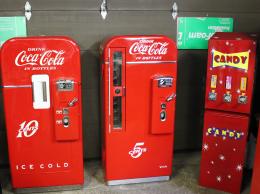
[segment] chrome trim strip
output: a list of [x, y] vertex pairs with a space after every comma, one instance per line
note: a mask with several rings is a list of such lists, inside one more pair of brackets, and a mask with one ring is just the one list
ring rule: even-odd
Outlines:
[[130, 61], [132, 62], [129, 61], [125, 63], [128, 64], [155, 64], [170, 63], [176, 63], [176, 61]]
[[116, 185], [129, 184], [142, 183], [153, 182], [162, 181], [166, 181], [170, 180], [170, 176], [160, 176], [156, 177], [152, 177], [144, 178], [128, 179], [116, 180], [107, 181], [107, 185], [111, 186]]
[[[110, 73], [111, 69], [110, 71], [110, 63], [108, 63], [108, 102], [109, 100], [108, 104], [109, 114], [108, 120], [109, 126], [109, 133], [111, 133], [111, 119], [110, 121], [111, 115], [111, 106], [110, 108], [111, 104], [110, 102], [111, 96], [110, 97], [111, 93], [110, 89], [111, 89], [110, 83], [111, 85], [110, 76], [111, 76]], [[108, 49], [109, 61], [111, 61], [110, 56], [111, 53], [110, 48]]]
[[32, 88], [32, 85], [4, 85], [3, 88]]

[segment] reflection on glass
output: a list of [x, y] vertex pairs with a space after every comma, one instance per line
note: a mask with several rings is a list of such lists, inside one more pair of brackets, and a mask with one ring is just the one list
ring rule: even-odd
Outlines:
[[114, 128], [122, 128], [122, 97], [120, 96], [116, 96], [114, 97], [113, 98], [113, 124]]
[[119, 52], [114, 52], [113, 57], [113, 82], [114, 86], [121, 86], [122, 82], [122, 52], [118, 51]]

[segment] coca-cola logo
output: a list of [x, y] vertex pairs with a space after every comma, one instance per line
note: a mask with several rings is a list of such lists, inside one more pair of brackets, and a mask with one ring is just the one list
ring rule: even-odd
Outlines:
[[29, 121], [31, 122], [27, 122], [25, 121], [20, 124], [20, 127], [18, 131], [17, 138], [28, 137], [26, 138], [33, 136], [37, 132], [39, 128], [39, 124], [38, 121], [34, 120]]
[[[38, 66], [36, 65], [43, 66], [60, 66], [64, 64], [64, 58], [63, 54], [66, 52], [63, 50], [55, 50], [35, 49], [29, 49], [27, 50], [22, 51], [16, 56], [15, 61], [15, 65], [18, 66]], [[37, 52], [31, 52], [33, 51], [39, 51]]]
[[167, 45], [168, 47], [169, 43], [165, 42], [157, 42], [153, 40], [140, 40], [140, 41], [133, 43], [130, 48], [129, 51], [130, 54], [133, 55], [139, 54], [144, 55], [166, 55], [168, 51]]

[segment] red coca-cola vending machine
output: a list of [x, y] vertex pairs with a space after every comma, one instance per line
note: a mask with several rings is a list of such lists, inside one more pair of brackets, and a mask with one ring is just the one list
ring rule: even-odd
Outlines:
[[240, 193], [247, 138], [248, 131], [254, 81], [256, 43], [253, 39], [246, 35], [241, 33], [216, 33], [209, 41], [206, 88], [205, 101], [205, 110], [203, 136], [202, 154], [200, 170], [200, 179], [199, 181], [202, 186], [213, 188], [232, 193]]
[[153, 36], [116, 36], [109, 39], [103, 44], [102, 67], [101, 66], [102, 78], [103, 114], [103, 162], [105, 173], [105, 179], [108, 185], [124, 184], [145, 182], [169, 180], [172, 173], [173, 148], [176, 88], [177, 64], [177, 52], [175, 43], [170, 39], [164, 36], [155, 35]]
[[6, 124], [12, 185], [14, 189], [24, 189], [28, 188], [73, 185], [83, 185], [83, 164], [82, 135], [81, 94], [80, 51], [75, 41], [65, 37], [42, 37], [15, 38], [11, 39], [4, 43], [1, 52], [1, 67], [5, 116]]

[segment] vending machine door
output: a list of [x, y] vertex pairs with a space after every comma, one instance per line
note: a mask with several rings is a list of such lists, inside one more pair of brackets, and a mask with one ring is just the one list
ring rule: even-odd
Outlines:
[[80, 109], [79, 98], [80, 100], [79, 93], [79, 88], [80, 86], [78, 82], [68, 78], [61, 78], [54, 81], [53, 84], [53, 94], [54, 94], [53, 98], [54, 102], [53, 101], [54, 107], [54, 115], [55, 137], [57, 141], [61, 141], [78, 140], [80, 136], [80, 131], [79, 131], [81, 123], [80, 118]]
[[175, 81], [173, 77], [169, 76], [156, 76], [152, 81], [152, 99], [151, 108], [152, 106], [151, 115], [151, 133], [154, 134], [166, 134], [173, 133], [173, 129], [172, 127], [174, 123], [174, 102], [176, 95], [174, 89], [174, 83]]
[[111, 131], [123, 132], [125, 129], [125, 76], [125, 49], [123, 48], [114, 48], [112, 49], [111, 50], [111, 60], [112, 58], [111, 64], [109, 70], [109, 81], [110, 93], [109, 97], [111, 117], [110, 116]]
[[249, 120], [248, 116], [218, 112], [214, 111], [205, 111], [203, 137], [202, 154], [200, 170], [200, 185], [232, 193], [240, 193], [240, 189], [242, 180], [244, 161], [246, 146], [248, 130]]

